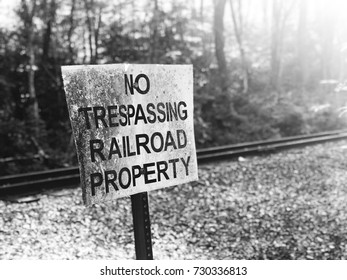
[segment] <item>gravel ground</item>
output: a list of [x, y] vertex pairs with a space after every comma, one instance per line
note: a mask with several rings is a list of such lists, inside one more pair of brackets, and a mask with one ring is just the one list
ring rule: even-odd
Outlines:
[[[261, 157], [256, 157], [199, 166], [199, 182], [167, 188], [149, 193], [153, 240], [154, 259], [347, 259], [347, 141], [336, 142], [283, 152]], [[25, 202], [0, 201], [0, 259], [135, 259], [130, 199], [125, 198], [103, 205], [98, 205], [88, 208], [83, 206], [81, 198], [80, 188], [42, 194]]]

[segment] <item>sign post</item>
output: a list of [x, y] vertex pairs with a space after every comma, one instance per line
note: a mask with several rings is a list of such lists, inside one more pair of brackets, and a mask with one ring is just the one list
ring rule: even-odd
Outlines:
[[83, 200], [86, 206], [118, 198], [131, 196], [135, 235], [136, 255], [138, 259], [153, 259], [147, 192], [165, 187], [177, 185], [197, 180], [198, 176], [193, 124], [193, 70], [191, 65], [142, 65], [112, 64], [105, 65], [63, 66], [62, 72], [67, 103], [79, 161]]
[[135, 243], [136, 259], [141, 260], [153, 260], [152, 244], [151, 237], [150, 219], [149, 212], [148, 195], [146, 191], [142, 193], [136, 194], [131, 196], [132, 210], [134, 230]]

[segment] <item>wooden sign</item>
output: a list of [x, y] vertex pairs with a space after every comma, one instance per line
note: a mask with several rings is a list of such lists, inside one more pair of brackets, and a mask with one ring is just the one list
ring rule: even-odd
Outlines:
[[63, 66], [62, 71], [67, 102], [79, 160], [84, 203], [89, 205], [103, 201], [122, 197], [197, 180], [197, 164], [193, 124], [193, 74], [191, 65], [139, 65], [115, 64], [106, 65]]

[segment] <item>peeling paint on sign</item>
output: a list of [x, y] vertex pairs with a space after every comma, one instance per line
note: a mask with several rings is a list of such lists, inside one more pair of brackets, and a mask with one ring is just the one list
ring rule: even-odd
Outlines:
[[145, 65], [116, 64], [106, 65], [62, 66], [62, 72], [67, 102], [79, 160], [84, 204], [89, 205], [100, 202], [197, 180], [198, 176], [193, 124], [193, 71], [191, 65]]

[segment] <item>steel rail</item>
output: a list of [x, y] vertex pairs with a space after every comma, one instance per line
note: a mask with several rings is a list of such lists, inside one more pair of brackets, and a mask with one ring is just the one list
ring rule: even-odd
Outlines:
[[[253, 142], [202, 149], [197, 150], [197, 159], [199, 164], [254, 155], [261, 155], [272, 152], [293, 148], [322, 143], [347, 139], [347, 130], [340, 130], [316, 134], [288, 137], [279, 139]], [[80, 182], [79, 169], [75, 167], [50, 170], [0, 177], [0, 197], [15, 195], [29, 194], [41, 192], [44, 190], [61, 188], [76, 187]]]
[[200, 149], [197, 151], [197, 155], [200, 156], [213, 153], [216, 151], [220, 152], [243, 149], [250, 148], [267, 145], [267, 144], [274, 145], [272, 144], [285, 143], [291, 141], [301, 140], [314, 138], [327, 136], [338, 135], [345, 133], [347, 133], [347, 130], [333, 130], [335, 131], [331, 131], [320, 133], [303, 135], [286, 137], [285, 138], [273, 139], [258, 141], [239, 143], [241, 144], [225, 145], [216, 147], [212, 147]]
[[247, 146], [237, 149], [224, 150], [218, 151], [217, 148], [215, 153], [205, 154], [198, 155], [198, 162], [203, 163], [221, 160], [241, 157], [260, 154], [264, 154], [281, 150], [294, 148], [323, 143], [328, 142], [337, 141], [347, 139], [347, 133], [345, 133], [336, 135], [332, 135], [320, 137], [312, 137], [304, 139], [291, 140], [287, 142], [283, 141], [275, 143], [271, 143], [254, 145]]

